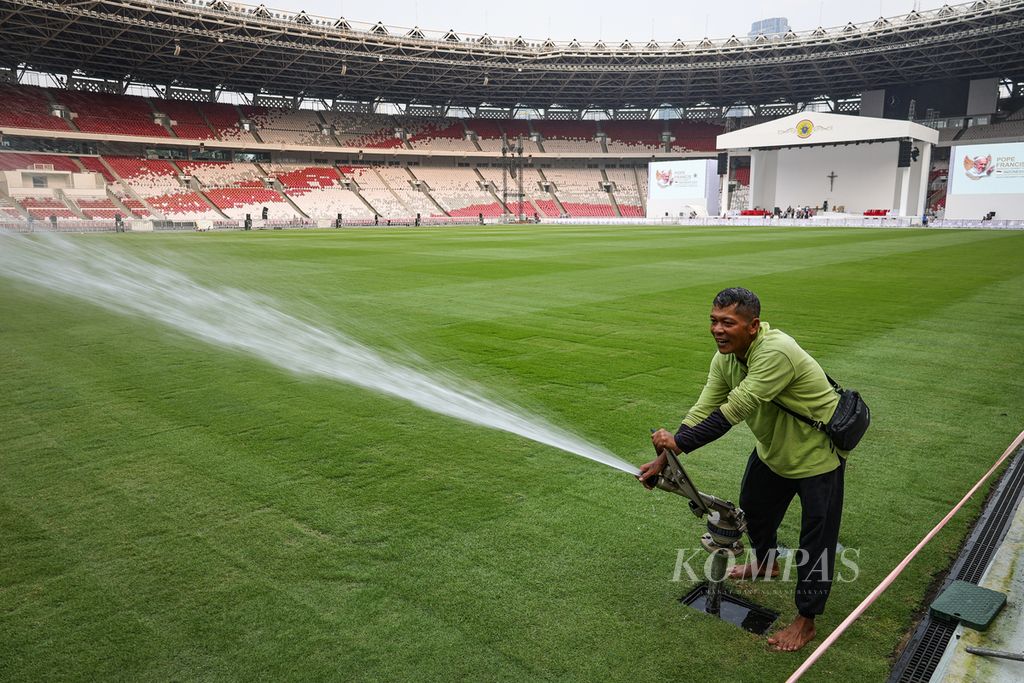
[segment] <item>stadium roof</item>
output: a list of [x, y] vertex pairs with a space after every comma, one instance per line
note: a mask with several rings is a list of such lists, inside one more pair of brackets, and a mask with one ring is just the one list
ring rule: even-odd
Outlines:
[[574, 109], [749, 104], [850, 97], [869, 89], [951, 78], [1024, 77], [1024, 0], [987, 0], [857, 24], [779, 36], [638, 44], [593, 44], [463, 35], [453, 30], [438, 34], [416, 28], [402, 32], [379, 23], [370, 25], [211, 0], [98, 0], [92, 1], [0, 0], [0, 66], [135, 82], [316, 98], [457, 106], [561, 106]]

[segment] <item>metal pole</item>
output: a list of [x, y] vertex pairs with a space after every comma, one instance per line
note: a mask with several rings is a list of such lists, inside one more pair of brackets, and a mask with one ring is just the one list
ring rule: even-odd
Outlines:
[[503, 184], [502, 201], [502, 211], [506, 223], [509, 211], [507, 205], [507, 187], [508, 173], [509, 169], [507, 156], [508, 152], [508, 148], [506, 142], [503, 142], [501, 151], [502, 155]]
[[966, 649], [969, 653], [982, 656], [1000, 658], [1018, 661], [1024, 661], [1024, 654], [1012, 652], [995, 650], [991, 649], [969, 646]]
[[524, 213], [523, 203], [524, 199], [523, 182], [523, 169], [524, 165], [523, 160], [523, 139], [521, 135], [518, 138], [517, 150], [518, 154], [518, 203], [519, 222], [522, 223], [524, 219]]
[[709, 614], [719, 617], [721, 604], [722, 590], [727, 570], [729, 554], [724, 550], [717, 550], [712, 553], [705, 612]]

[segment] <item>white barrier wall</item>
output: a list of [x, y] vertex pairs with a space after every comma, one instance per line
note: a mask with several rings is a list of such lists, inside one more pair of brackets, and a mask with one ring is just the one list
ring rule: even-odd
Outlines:
[[953, 147], [950, 158], [945, 218], [953, 220], [979, 220], [988, 213], [996, 211], [996, 219], [1011, 220], [1024, 219], [1024, 143], [1004, 143], [1000, 144], [986, 144], [964, 145]]
[[[761, 189], [754, 200], [761, 208], [812, 206], [821, 206], [826, 199], [830, 207], [843, 206], [848, 213], [859, 213], [871, 209], [894, 209], [895, 194], [898, 190], [896, 161], [898, 153], [898, 141], [880, 143], [823, 147], [804, 147], [753, 153], [753, 173], [756, 177], [752, 182]], [[834, 185], [828, 176], [835, 174]]]

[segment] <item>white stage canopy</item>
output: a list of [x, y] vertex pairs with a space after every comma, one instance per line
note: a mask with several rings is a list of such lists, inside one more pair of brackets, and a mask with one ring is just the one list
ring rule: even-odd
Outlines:
[[[804, 112], [721, 135], [717, 139], [717, 147], [733, 156], [751, 156], [749, 208], [823, 207], [826, 200], [831, 211], [840, 206], [846, 213], [859, 214], [871, 210], [888, 210], [894, 215], [921, 216], [925, 206], [932, 146], [939, 140], [936, 130], [908, 121], [812, 112]], [[901, 142], [908, 143], [914, 158], [906, 168], [898, 165]], [[728, 206], [728, 183], [723, 183], [722, 206]]]

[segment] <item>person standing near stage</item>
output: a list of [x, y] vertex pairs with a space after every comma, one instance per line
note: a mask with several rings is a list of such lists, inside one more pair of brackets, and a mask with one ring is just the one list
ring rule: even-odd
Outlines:
[[[840, 400], [819, 364], [788, 335], [760, 320], [760, 301], [753, 292], [739, 287], [722, 290], [714, 299], [710, 316], [711, 332], [717, 347], [705, 387], [674, 435], [663, 428], [651, 434], [656, 450], [688, 453], [722, 436], [733, 426], [745, 421], [757, 442], [748, 459], [741, 486], [739, 505], [745, 512], [753, 554], [750, 563], [733, 567], [730, 578], [745, 579], [778, 575], [777, 531], [794, 496], [800, 498], [802, 511], [795, 600], [798, 614], [795, 620], [767, 640], [778, 650], [794, 652], [815, 638], [815, 617], [823, 612], [832, 585], [844, 491], [845, 452], [835, 450], [827, 436], [784, 412], [777, 403], [795, 412], [828, 423]], [[661, 472], [667, 460], [661, 456], [641, 467], [641, 483]]]

